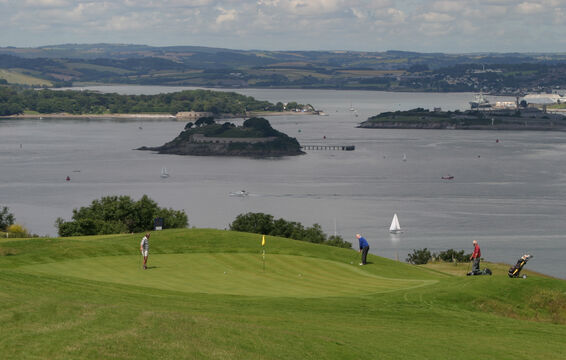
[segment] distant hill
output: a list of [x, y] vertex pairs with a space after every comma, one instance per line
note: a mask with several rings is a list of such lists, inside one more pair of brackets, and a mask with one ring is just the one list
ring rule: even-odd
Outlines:
[[558, 89], [566, 88], [566, 54], [477, 53], [465, 54], [423, 53], [402, 51], [368, 52], [346, 51], [283, 51], [239, 50], [193, 46], [154, 47], [145, 45], [117, 44], [66, 44], [31, 48], [0, 47], [0, 69], [42, 79], [60, 86], [89, 83], [106, 83], [219, 87], [261, 87], [386, 90], [391, 91], [477, 91], [481, 89], [494, 93], [513, 93], [519, 91]]

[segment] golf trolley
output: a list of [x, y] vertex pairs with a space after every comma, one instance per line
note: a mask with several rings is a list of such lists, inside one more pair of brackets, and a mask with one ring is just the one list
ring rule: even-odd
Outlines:
[[[515, 266], [511, 267], [508, 272], [508, 276], [511, 278], [516, 278], [520, 277], [520, 273], [525, 264], [527, 263], [529, 259], [531, 259], [533, 256], [529, 254], [524, 254], [517, 262]], [[526, 278], [527, 276], [522, 274], [522, 278]]]
[[488, 268], [484, 268], [483, 270], [474, 272], [474, 271], [469, 272], [465, 275], [469, 276], [486, 275], [492, 275], [492, 271]]

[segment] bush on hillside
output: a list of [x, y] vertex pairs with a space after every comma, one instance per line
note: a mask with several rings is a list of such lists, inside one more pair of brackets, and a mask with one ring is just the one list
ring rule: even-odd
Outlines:
[[6, 232], [8, 233], [7, 237], [17, 238], [21, 238], [34, 237], [34, 235], [30, 234], [26, 228], [22, 225], [14, 223], [15, 224], [12, 224], [6, 228]]
[[431, 251], [426, 248], [418, 250], [413, 249], [413, 253], [408, 255], [406, 261], [412, 264], [419, 265], [425, 264], [434, 259], [446, 262], [469, 262], [471, 254], [465, 254], [464, 250], [457, 251], [453, 249], [449, 249], [438, 253], [431, 253]]
[[9, 208], [5, 206], [4, 206], [0, 212], [0, 230], [4, 230], [9, 226], [13, 224], [15, 220], [15, 218], [13, 214], [9, 212]]
[[412, 254], [408, 254], [408, 258], [405, 260], [408, 262], [415, 265], [420, 265], [428, 263], [432, 258], [432, 253], [426, 248], [422, 249], [418, 249], [420, 250], [413, 249], [413, 253]]
[[230, 226], [229, 230], [262, 234], [282, 237], [339, 247], [346, 248], [351, 248], [352, 244], [346, 241], [340, 236], [332, 236], [328, 237], [322, 230], [319, 224], [314, 224], [313, 226], [305, 228], [301, 223], [288, 221], [283, 219], [274, 220], [272, 215], [261, 213], [250, 213], [242, 214], [237, 216]]
[[70, 236], [95, 235], [134, 232], [142, 232], [153, 228], [153, 220], [158, 217], [165, 219], [163, 228], [182, 228], [188, 226], [188, 218], [185, 212], [166, 208], [161, 208], [151, 199], [147, 195], [143, 195], [139, 201], [135, 201], [128, 196], [108, 196], [92, 202], [90, 206], [73, 210], [72, 222], [59, 218], [55, 221], [60, 236]]
[[448, 262], [469, 262], [471, 254], [466, 254], [465, 255], [464, 250], [457, 251], [453, 249], [447, 249], [449, 250], [442, 251], [438, 253], [438, 255], [434, 254], [432, 255], [436, 258], [440, 259], [441, 261]]

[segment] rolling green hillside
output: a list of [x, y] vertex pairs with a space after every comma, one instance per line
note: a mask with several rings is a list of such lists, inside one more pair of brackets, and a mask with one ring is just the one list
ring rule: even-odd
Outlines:
[[207, 229], [184, 229], [153, 232], [150, 242], [149, 270], [140, 270], [139, 243], [142, 234], [48, 239], [0, 240], [0, 357], [8, 359], [342, 359], [560, 359], [566, 358], [566, 281], [533, 275], [526, 279], [509, 279], [503, 271], [496, 271], [492, 277], [466, 277], [436, 269], [414, 266], [370, 255], [368, 266], [358, 267], [359, 255], [356, 251], [280, 238], [266, 237], [265, 271], [263, 266], [260, 235]]
[[422, 53], [402, 51], [369, 52], [361, 51], [283, 51], [241, 50], [187, 46], [154, 47], [143, 45], [111, 44], [68, 44], [33, 48], [0, 47], [0, 69], [22, 69], [52, 82], [57, 86], [83, 85], [97, 83], [219, 87], [245, 87], [343, 89], [444, 92], [480, 91], [503, 94], [517, 94], [527, 91], [539, 91], [543, 88], [561, 89], [566, 79], [566, 55], [562, 53], [484, 53], [460, 54]]
[[0, 79], [6, 80], [8, 84], [24, 85], [31, 86], [38, 86], [36, 87], [45, 86], [50, 87], [54, 85], [51, 81], [43, 79], [39, 77], [24, 74], [15, 70], [0, 69]]

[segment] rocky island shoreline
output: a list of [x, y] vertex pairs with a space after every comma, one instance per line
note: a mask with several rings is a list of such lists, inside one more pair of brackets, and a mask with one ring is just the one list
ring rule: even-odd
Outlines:
[[559, 114], [552, 114], [536, 109], [529, 108], [520, 110], [462, 111], [432, 111], [421, 108], [405, 111], [385, 112], [371, 117], [359, 124], [358, 128], [391, 129], [445, 129], [468, 130], [520, 130], [543, 131], [566, 131], [566, 116]]
[[161, 146], [155, 147], [142, 146], [136, 150], [156, 151], [160, 154], [190, 155], [199, 156], [236, 156], [260, 158], [272, 157], [293, 156], [304, 154], [297, 140], [272, 128], [268, 121], [263, 118], [252, 118], [245, 120], [241, 127], [228, 122], [222, 124], [216, 123], [212, 117], [203, 117], [194, 123], [188, 122], [184, 130], [173, 140]]

